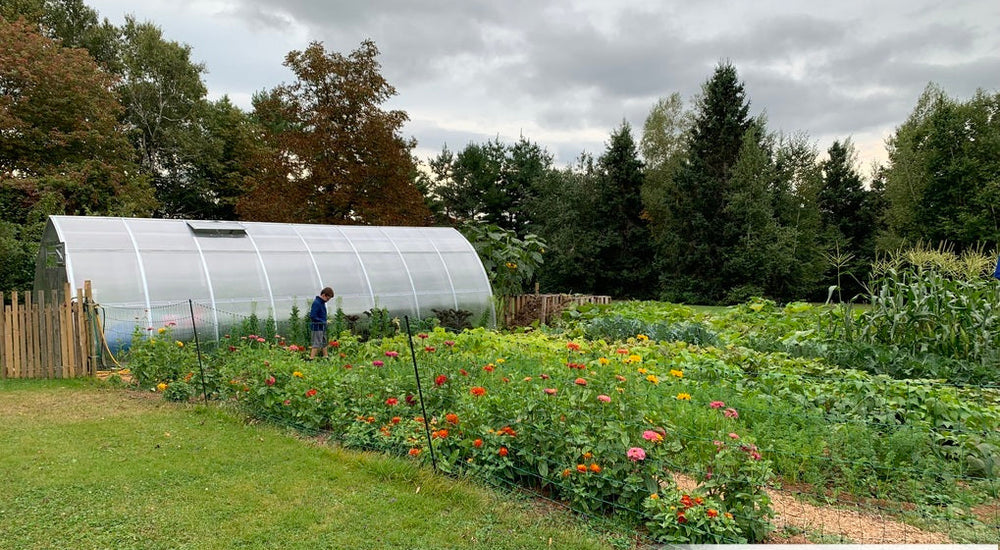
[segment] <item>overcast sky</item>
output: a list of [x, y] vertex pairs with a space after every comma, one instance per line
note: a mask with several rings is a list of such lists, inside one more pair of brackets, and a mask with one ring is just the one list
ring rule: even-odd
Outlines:
[[627, 119], [638, 141], [645, 118], [656, 100], [676, 92], [689, 102], [721, 61], [732, 61], [745, 85], [752, 115], [766, 113], [770, 131], [807, 134], [822, 152], [836, 139], [851, 138], [858, 147], [865, 172], [871, 161], [885, 159], [884, 139], [910, 114], [927, 83], [938, 83], [951, 97], [966, 101], [979, 88], [1000, 93], [1000, 0], [756, 1], [524, 0], [492, 1], [388, 0], [384, 1], [258, 0], [84, 0], [101, 15], [120, 25], [128, 13], [161, 26], [166, 38], [191, 45], [193, 60], [206, 65], [205, 81], [213, 99], [225, 95], [247, 110], [253, 93], [293, 79], [281, 62], [288, 51], [305, 49], [311, 41], [321, 41], [328, 50], [347, 54], [369, 37], [378, 45], [383, 76], [399, 91], [388, 107], [405, 110], [410, 118], [403, 135], [417, 138], [420, 157], [435, 156], [445, 144], [453, 151], [498, 137], [511, 144], [521, 135], [547, 149], [560, 165], [569, 163], [582, 152], [601, 154], [612, 130]]

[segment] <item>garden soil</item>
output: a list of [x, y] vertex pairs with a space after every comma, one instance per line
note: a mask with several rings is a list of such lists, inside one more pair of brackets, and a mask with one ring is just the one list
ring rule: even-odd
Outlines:
[[[775, 515], [772, 522], [777, 529], [766, 542], [773, 544], [787, 543], [806, 544], [811, 542], [801, 532], [805, 532], [827, 538], [842, 538], [844, 543], [867, 544], [946, 544], [952, 541], [942, 533], [925, 531], [899, 521], [888, 515], [870, 509], [856, 510], [832, 507], [822, 507], [800, 501], [788, 492], [767, 489]], [[693, 490], [698, 486], [694, 479], [678, 474], [672, 474], [677, 485], [681, 490]]]

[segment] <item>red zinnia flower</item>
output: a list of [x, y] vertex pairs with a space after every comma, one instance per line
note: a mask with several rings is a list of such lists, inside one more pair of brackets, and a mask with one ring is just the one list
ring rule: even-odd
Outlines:
[[710, 508], [706, 511], [707, 516], [711, 518], [717, 517], [718, 515], [718, 511], [714, 509]]
[[460, 371], [459, 371], [462, 376], [468, 376], [469, 373], [464, 369], [460, 369]]
[[394, 406], [398, 404], [398, 399], [394, 397], [391, 397], [386, 400], [386, 405], [390, 406]]
[[576, 384], [579, 385], [583, 386], [587, 385], [587, 381], [583, 378], [577, 378], [575, 381]]
[[447, 382], [448, 378], [444, 375], [440, 375], [435, 378], [435, 385], [440, 386]]
[[508, 454], [508, 449], [505, 447], [500, 447], [498, 454], [503, 457], [507, 456]]
[[316, 389], [312, 388], [305, 393], [305, 397], [310, 398], [314, 396], [318, 393]]
[[417, 336], [422, 339], [425, 339], [429, 337], [429, 335], [425, 333], [419, 333]]
[[482, 387], [472, 387], [470, 390], [471, 395], [472, 395], [477, 397], [485, 395], [486, 391], [486, 389]]
[[412, 456], [416, 456], [420, 454], [421, 452], [421, 450], [417, 448], [412, 448], [411, 450], [410, 448], [409, 455]]
[[478, 439], [478, 437], [473, 443], [474, 447], [478, 448], [482, 447], [483, 443], [482, 439]]
[[271, 386], [275, 385], [276, 381], [275, 377], [272, 375], [267, 377], [265, 381], [265, 382], [267, 386]]
[[446, 421], [451, 424], [456, 425], [459, 423], [459, 418], [457, 414], [451, 413], [449, 413], [445, 415], [445, 417]]

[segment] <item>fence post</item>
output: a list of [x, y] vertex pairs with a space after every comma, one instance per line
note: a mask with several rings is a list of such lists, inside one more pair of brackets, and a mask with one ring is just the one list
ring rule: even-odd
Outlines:
[[21, 330], [19, 300], [18, 294], [15, 290], [12, 294], [12, 314], [13, 353], [13, 376], [16, 378], [21, 378], [22, 374], [23, 340]]
[[2, 292], [0, 292], [0, 379], [7, 379], [7, 360], [9, 355], [6, 348], [7, 333], [7, 329], [4, 297]]

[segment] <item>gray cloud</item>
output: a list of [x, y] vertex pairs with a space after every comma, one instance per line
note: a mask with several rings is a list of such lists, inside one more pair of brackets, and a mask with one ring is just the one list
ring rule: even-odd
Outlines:
[[224, 9], [200, 0], [148, 0], [140, 5], [120, 0], [91, 0], [87, 2], [114, 21], [127, 11], [161, 25], [167, 37], [191, 44], [195, 58], [208, 66], [207, 82], [214, 95], [227, 93], [239, 100], [291, 78], [280, 62], [290, 49], [303, 49], [313, 40], [323, 42], [327, 50], [348, 53], [369, 37], [380, 47], [383, 73], [400, 93], [391, 103], [412, 115], [406, 131], [418, 139], [421, 151], [439, 152], [445, 142], [453, 149], [494, 138], [516, 140], [519, 132], [548, 149], [561, 162], [570, 162], [584, 150], [599, 155], [611, 131], [626, 119], [637, 133], [656, 99], [678, 91], [685, 99], [693, 97], [721, 60], [732, 61], [744, 81], [753, 114], [765, 112], [771, 129], [787, 133], [804, 132], [820, 141], [885, 134], [905, 120], [928, 81], [940, 84], [950, 95], [967, 98], [977, 89], [1000, 90], [1000, 4], [994, 0], [974, 0], [958, 3], [847, 0], [834, 4], [711, 0], [699, 3], [622, 0], [455, 2], [439, 0], [390, 0], [375, 2], [292, 0], [230, 0]]

